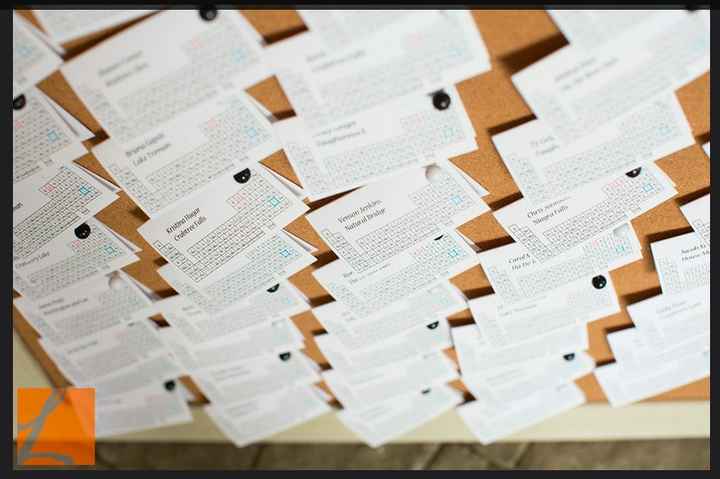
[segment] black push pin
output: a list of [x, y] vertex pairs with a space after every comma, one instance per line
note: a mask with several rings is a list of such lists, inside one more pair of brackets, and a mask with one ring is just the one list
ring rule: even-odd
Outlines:
[[575, 358], [575, 354], [573, 353], [568, 353], [570, 354], [566, 354], [562, 357], [567, 361], [571, 361]]
[[237, 183], [243, 184], [248, 182], [251, 176], [251, 172], [250, 169], [246, 168], [233, 176], [233, 177]]
[[626, 173], [626, 176], [633, 178], [637, 177], [640, 173], [642, 169], [643, 168], [639, 167], [637, 168], [632, 170]]
[[592, 285], [597, 289], [602, 289], [606, 286], [607, 282], [606, 278], [602, 275], [599, 275], [592, 278]]
[[447, 93], [443, 91], [439, 91], [434, 94], [432, 99], [434, 107], [438, 110], [445, 110], [450, 106], [451, 102], [451, 98]]
[[165, 389], [168, 391], [172, 391], [174, 390], [176, 386], [175, 381], [171, 380], [170, 380], [164, 383], [164, 385]]
[[283, 361], [287, 361], [290, 359], [291, 355], [291, 353], [290, 352], [287, 352], [279, 354], [279, 358]]
[[431, 389], [432, 388], [426, 388], [421, 391], [421, 393], [425, 395], [429, 393], [430, 393]]
[[278, 291], [279, 287], [279, 283], [271, 287], [266, 290], [269, 293], [273, 293], [277, 291]]
[[443, 238], [444, 235], [441, 235], [435, 238], [434, 237], [434, 241], [437, 241]]
[[202, 19], [206, 21], [212, 21], [216, 18], [217, 18], [218, 13], [217, 9], [211, 6], [205, 6], [207, 7], [202, 7], [199, 9], [199, 13]]
[[21, 95], [13, 99], [13, 109], [16, 110], [21, 110], [26, 104], [26, 99], [25, 95]]
[[75, 228], [74, 232], [75, 236], [79, 239], [85, 239], [90, 235], [91, 231], [90, 226], [86, 223], [84, 223]]
[[431, 323], [425, 326], [429, 329], [432, 330], [433, 330], [437, 328], [439, 324], [439, 322], [437, 321], [432, 323]]

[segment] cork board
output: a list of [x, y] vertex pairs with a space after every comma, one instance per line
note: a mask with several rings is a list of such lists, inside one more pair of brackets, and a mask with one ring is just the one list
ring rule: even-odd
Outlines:
[[[491, 136], [535, 118], [511, 83], [511, 75], [568, 43], [548, 16], [543, 10], [475, 10], [473, 15], [492, 58], [492, 71], [459, 83], [458, 89], [476, 132], [478, 150], [450, 160], [491, 192], [485, 200], [495, 210], [520, 198], [519, 191], [491, 142]], [[611, 272], [623, 311], [589, 324], [590, 353], [599, 365], [611, 362], [613, 358], [606, 340], [606, 333], [633, 326], [624, 306], [660, 293], [659, 281], [653, 265], [649, 243], [692, 231], [678, 207], [710, 191], [710, 164], [700, 145], [710, 139], [710, 80], [709, 72], [676, 92], [698, 143], [656, 162], [677, 184], [678, 195], [631, 222], [642, 244], [643, 259]], [[173, 295], [174, 291], [155, 272], [165, 261], [137, 234], [137, 228], [148, 219], [123, 192], [119, 199], [97, 215], [98, 219], [142, 248], [139, 261], [124, 268], [127, 273], [162, 296]], [[317, 247], [317, 262], [291, 277], [290, 281], [306, 294], [314, 306], [329, 302], [333, 298], [312, 278], [311, 271], [337, 258], [303, 217], [288, 225], [287, 230]], [[294, 10], [242, 10], [243, 13], [269, 44], [306, 29]], [[41, 83], [40, 88], [95, 133], [96, 138], [85, 143], [89, 148], [108, 137], [71, 89], [60, 73], [56, 72]], [[491, 214], [485, 214], [460, 227], [460, 231], [484, 250], [510, 243], [511, 239]], [[293, 115], [290, 105], [276, 79], [272, 77], [249, 89], [249, 93], [281, 119]], [[37, 335], [15, 309], [13, 317], [14, 326], [54, 383], [60, 385], [68, 383], [37, 343]], [[489, 293], [493, 290], [479, 265], [451, 280], [471, 299]], [[322, 364], [327, 364], [311, 338], [323, 330], [310, 311], [291, 318], [306, 337], [308, 356]], [[704, 379], [655, 397], [650, 400], [688, 400], [709, 399], [709, 379]], [[98, 33], [65, 45], [70, 59], [106, 38], [136, 22]], [[297, 178], [283, 153], [279, 152], [262, 161], [269, 167], [297, 183]], [[604, 395], [592, 374], [578, 380], [589, 401], [605, 401]], [[108, 180], [114, 181], [91, 154], [86, 154], [78, 163]], [[450, 317], [452, 326], [473, 322], [467, 310]], [[328, 203], [332, 198], [308, 204], [313, 209]], [[183, 381], [201, 399], [200, 393], [189, 379]], [[37, 25], [31, 13], [24, 10], [23, 15]], [[465, 392], [459, 381], [454, 385]], [[453, 350], [448, 350], [447, 355], [454, 357]]]

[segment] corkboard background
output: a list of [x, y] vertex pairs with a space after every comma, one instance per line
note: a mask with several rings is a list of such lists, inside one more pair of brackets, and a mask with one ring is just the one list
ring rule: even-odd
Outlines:
[[[476, 10], [473, 15], [492, 58], [492, 71], [460, 83], [458, 89], [477, 133], [478, 150], [452, 159], [453, 163], [469, 174], [490, 192], [487, 202], [494, 211], [520, 198], [520, 193], [492, 144], [491, 136], [535, 118], [510, 81], [511, 75], [568, 43], [543, 10]], [[611, 272], [623, 311], [590, 324], [590, 353], [599, 365], [611, 362], [613, 358], [606, 340], [606, 333], [633, 326], [625, 310], [626, 305], [660, 293], [658, 277], [654, 269], [650, 248], [651, 242], [688, 232], [692, 230], [678, 207], [709, 192], [711, 166], [700, 145], [710, 139], [710, 81], [708, 73], [679, 90], [677, 94], [698, 143], [660, 160], [657, 164], [677, 183], [678, 195], [631, 222], [642, 244], [643, 259]], [[137, 228], [148, 219], [122, 191], [118, 200], [97, 215], [98, 219], [142, 248], [139, 261], [124, 268], [127, 273], [162, 296], [175, 294], [155, 271], [166, 262], [137, 234]], [[291, 282], [304, 292], [316, 306], [333, 300], [312, 276], [311, 271], [337, 258], [303, 217], [286, 227], [289, 231], [316, 246], [318, 261], [290, 278]], [[88, 147], [101, 143], [107, 136], [58, 71], [39, 84], [40, 88], [95, 133], [96, 138], [86, 142]], [[295, 10], [241, 10], [269, 44], [306, 29]], [[484, 250], [510, 243], [511, 239], [491, 214], [485, 214], [460, 227], [460, 231]], [[293, 115], [290, 105], [276, 79], [272, 77], [249, 89], [249, 93], [281, 119]], [[13, 314], [14, 326], [55, 385], [69, 384], [37, 343], [37, 335], [14, 307]], [[471, 298], [491, 293], [491, 287], [482, 269], [478, 266], [451, 280]], [[306, 337], [308, 355], [321, 364], [327, 364], [311, 338], [323, 329], [309, 311], [291, 318]], [[704, 379], [658, 396], [650, 400], [693, 400], [709, 398], [709, 379]], [[138, 21], [65, 44], [67, 60]], [[298, 184], [297, 178], [283, 152], [278, 152], [262, 162]], [[605, 401], [604, 395], [592, 374], [578, 380], [589, 401]], [[86, 154], [78, 163], [108, 180], [114, 181], [91, 154]], [[451, 324], [458, 325], [473, 322], [468, 310], [450, 317]], [[202, 400], [201, 394], [187, 377], [182, 380]], [[318, 208], [332, 199], [310, 203], [311, 208]], [[30, 12], [20, 11], [24, 16], [37, 25]], [[454, 385], [465, 392], [463, 385], [458, 380]]]

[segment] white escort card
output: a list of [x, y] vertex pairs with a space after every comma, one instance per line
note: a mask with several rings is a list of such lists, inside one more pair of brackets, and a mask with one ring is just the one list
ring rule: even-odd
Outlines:
[[683, 214], [694, 230], [708, 247], [710, 246], [710, 235], [711, 231], [710, 224], [710, 196], [709, 194], [683, 205], [680, 208]]
[[494, 212], [496, 218], [516, 242], [522, 243], [537, 260], [546, 261], [605, 233], [653, 208], [676, 195], [676, 191], [670, 178], [654, 164], [648, 164], [611, 179], [600, 180], [574, 192], [553, 200], [541, 203], [533, 203], [524, 199], [517, 201]]
[[99, 278], [90, 278], [74, 286], [45, 297], [40, 301], [34, 302], [24, 297], [16, 298], [13, 303], [36, 331], [46, 340], [56, 345], [63, 345], [81, 339], [93, 336], [99, 332], [131, 321], [138, 315], [151, 315], [155, 311], [153, 303], [146, 293], [127, 275], [119, 271]]
[[656, 270], [658, 274], [663, 293], [669, 295], [710, 284], [710, 247], [706, 245], [700, 236], [692, 232], [687, 234], [673, 237], [664, 240], [652, 242], [650, 245]]
[[296, 288], [289, 281], [284, 280], [266, 290], [257, 292], [222, 314], [211, 314], [183, 295], [176, 295], [159, 301], [156, 305], [164, 318], [183, 339], [190, 344], [197, 345], [232, 338], [253, 338], [262, 337], [272, 332], [274, 325], [282, 325], [288, 318], [309, 309], [309, 305]]
[[37, 88], [30, 88], [24, 94], [13, 101], [13, 183], [15, 184], [39, 172], [44, 167], [60, 166], [85, 155], [87, 150], [81, 141], [87, 138], [87, 133], [82, 125]]
[[89, 233], [81, 224], [117, 199], [116, 189], [72, 162], [61, 166], [46, 167], [29, 177], [13, 185], [13, 264], [26, 259], [55, 239], [71, 230], [80, 238]]
[[62, 63], [62, 59], [37, 35], [33, 26], [19, 15], [13, 11], [13, 68], [12, 72], [13, 78], [12, 95], [14, 99], [34, 86], [55, 71]]
[[93, 277], [105, 275], [138, 261], [136, 253], [140, 251], [138, 247], [113, 231], [95, 218], [89, 218], [74, 230], [69, 229], [28, 257], [15, 262], [13, 272], [13, 288], [28, 299], [35, 301]]
[[541, 203], [568, 194], [594, 182], [630, 171], [637, 166], [657, 160], [696, 143], [690, 127], [676, 96], [671, 94], [659, 97], [639, 108], [621, 121], [603, 126], [594, 131], [592, 136], [565, 146], [546, 124], [539, 120], [534, 120], [492, 137], [493, 142], [518, 187], [527, 201]]
[[358, 272], [342, 260], [337, 260], [313, 271], [313, 277], [338, 301], [343, 303], [357, 316], [368, 316], [379, 312], [406, 297], [417, 294], [422, 288], [431, 288], [439, 282], [446, 280], [478, 264], [477, 256], [473, 250], [455, 230], [447, 230], [434, 238], [429, 238], [414, 245], [381, 266]]
[[429, 237], [436, 237], [442, 234], [444, 228], [455, 228], [490, 210], [480, 197], [488, 193], [475, 182], [474, 186], [448, 160], [430, 167], [411, 170], [401, 175], [360, 188], [329, 204], [307, 214], [307, 219], [322, 238], [340, 258], [358, 272], [378, 267]]
[[265, 291], [272, 295], [280, 282], [316, 261], [314, 257], [282, 230], [278, 230], [264, 241], [247, 249], [239, 260], [233, 260], [234, 266], [228, 273], [203, 286], [194, 281], [189, 276], [171, 263], [158, 268], [159, 275], [172, 286], [179, 294], [183, 295], [208, 314], [219, 314], [243, 306], [253, 294]]
[[152, 10], [133, 9], [129, 10], [117, 10], [111, 9], [91, 10], [37, 9], [32, 12], [42, 27], [55, 42], [65, 43], [83, 36], [126, 23], [152, 12]]
[[[481, 252], [478, 256], [482, 267], [492, 286], [495, 294], [507, 304], [525, 301], [536, 296], [559, 289], [569, 294], [580, 295], [593, 284], [592, 277], [601, 276], [607, 281], [607, 271], [615, 269], [642, 258], [641, 245], [630, 222], [593, 239], [545, 262], [535, 259], [528, 249], [520, 243], [513, 243]], [[599, 278], [595, 281], [601, 283], [603, 279]]]
[[215, 180], [211, 185], [194, 195], [175, 203], [161, 214], [142, 225], [138, 230], [148, 243], [198, 287], [206, 286], [253, 260], [252, 256], [280, 230], [308, 210], [307, 206], [262, 166], [258, 164]]
[[320, 396], [312, 386], [300, 386], [287, 388], [244, 402], [229, 404], [212, 404], [205, 406], [204, 410], [219, 429], [238, 447], [242, 447], [323, 415], [331, 411], [331, 407]]
[[402, 97], [389, 106], [379, 105], [321, 129], [313, 130], [302, 115], [273, 123], [274, 132], [312, 202], [317, 200], [383, 179], [408, 170], [477, 150], [476, 134], [455, 87], [446, 87], [443, 91], [430, 94], [420, 93]]
[[441, 11], [437, 10], [424, 10], [404, 16], [393, 23], [392, 28], [379, 29], [376, 33], [350, 45], [346, 49], [327, 48], [320, 33], [312, 29], [272, 45], [267, 50], [268, 58], [296, 114], [307, 122], [311, 130], [323, 128], [378, 106], [394, 108], [393, 101], [409, 94], [427, 94], [490, 70], [489, 56], [471, 13], [466, 10]]
[[345, 409], [339, 412], [337, 418], [371, 447], [378, 447], [417, 428], [423, 424], [450, 410], [462, 402], [462, 396], [458, 391], [444, 385], [430, 388], [421, 392], [417, 392], [369, 405], [363, 408]]
[[678, 10], [670, 14], [648, 21], [591, 50], [573, 44], [566, 46], [512, 76], [513, 83], [537, 117], [547, 125], [563, 143], [571, 143], [592, 134], [600, 127], [608, 123], [618, 124], [644, 104], [654, 101], [658, 96], [667, 95], [710, 68], [710, 12], [691, 14]]
[[480, 442], [485, 445], [495, 442], [521, 430], [581, 405], [586, 401], [585, 396], [580, 388], [573, 383], [568, 383], [560, 386], [542, 389], [526, 397], [510, 402], [502, 402], [483, 397], [477, 398], [473, 401], [457, 408], [458, 413], [467, 427]]

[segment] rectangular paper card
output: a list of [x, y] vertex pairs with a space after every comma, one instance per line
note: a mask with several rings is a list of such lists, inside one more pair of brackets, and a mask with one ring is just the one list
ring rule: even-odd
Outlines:
[[197, 107], [202, 111], [211, 100], [229, 92], [237, 93], [267, 77], [269, 73], [261, 60], [262, 55], [256, 34], [248, 22], [237, 11], [221, 10], [212, 22], [205, 21], [195, 9], [187, 10], [167, 10], [157, 14], [112, 37], [64, 64], [61, 72], [111, 138], [126, 146], [144, 144], [143, 137], [160, 126], [180, 116], [190, 118]]
[[98, 279], [91, 278], [72, 287], [46, 297], [40, 302], [35, 303], [22, 296], [14, 300], [14, 304], [25, 318], [44, 339], [56, 345], [60, 345], [91, 336], [103, 330], [131, 321], [134, 315], [143, 312], [152, 314], [152, 304], [150, 300], [127, 275], [121, 272], [116, 272]]
[[345, 304], [355, 315], [364, 316], [375, 314], [404, 298], [416, 294], [423, 288], [428, 288], [440, 281], [448, 279], [478, 264], [477, 255], [453, 229], [433, 238], [426, 239], [394, 258], [381, 268], [375, 268], [359, 273], [341, 259], [313, 271], [313, 276], [336, 300]]
[[610, 275], [605, 273], [602, 288], [597, 288], [599, 281], [592, 282], [590, 278], [581, 281], [522, 302], [505, 303], [495, 295], [482, 296], [469, 301], [469, 305], [477, 326], [490, 347], [497, 349], [504, 349], [560, 331], [576, 325], [581, 325], [620, 312], [617, 296]]
[[274, 234], [307, 211], [308, 207], [293, 194], [262, 166], [258, 164], [234, 174], [227, 174], [217, 179], [205, 189], [193, 196], [178, 202], [161, 214], [142, 225], [138, 230], [147, 242], [191, 281], [201, 287], [211, 284], [252, 260], [248, 255], [260, 245], [270, 240]]
[[349, 372], [374, 368], [415, 357], [446, 349], [452, 346], [449, 326], [446, 319], [442, 318], [425, 325], [417, 326], [398, 336], [373, 344], [365, 348], [353, 350], [347, 350], [336, 334], [326, 334], [314, 336], [314, 340], [323, 355], [334, 369], [345, 372]]
[[289, 387], [310, 385], [320, 381], [320, 377], [317, 371], [317, 365], [300, 351], [287, 351], [282, 354], [258, 356], [252, 359], [238, 360], [228, 363], [223, 362], [201, 369], [192, 369], [192, 365], [184, 362], [185, 357], [180, 357], [181, 364], [187, 368], [202, 391], [213, 403], [226, 404], [243, 402], [256, 397], [278, 392], [284, 388]]
[[558, 199], [542, 203], [534, 203], [522, 199], [494, 212], [495, 217], [516, 242], [522, 243], [537, 260], [546, 261], [614, 229], [676, 195], [676, 191], [670, 178], [654, 164], [648, 164], [610, 180], [599, 181]]
[[462, 394], [448, 386], [435, 386], [423, 392], [417, 392], [391, 399], [375, 404], [370, 404], [363, 408], [345, 409], [336, 414], [339, 420], [371, 447], [378, 447], [413, 430], [459, 405], [462, 401]]
[[87, 150], [77, 136], [44, 94], [36, 88], [30, 88], [24, 94], [24, 106], [19, 109], [13, 108], [13, 183], [17, 183], [37, 173], [44, 167], [58, 166], [69, 162], [86, 154]]
[[599, 128], [589, 137], [566, 146], [555, 136], [547, 125], [539, 120], [534, 120], [492, 137], [493, 142], [524, 198], [531, 202], [544, 202], [567, 194], [593, 182], [626, 173], [640, 164], [652, 162], [696, 143], [689, 125], [675, 94], [655, 98], [618, 122], [611, 123]]
[[356, 10], [345, 9], [339, 10], [299, 9], [296, 11], [315, 38], [320, 38], [326, 49], [334, 51], [338, 49], [346, 48], [355, 42], [360, 42], [386, 28], [392, 27], [400, 21], [417, 12], [412, 10], [374, 10], [370, 9]]
[[654, 262], [660, 281], [661, 288], [664, 294], [670, 295], [710, 284], [710, 247], [706, 245], [700, 236], [692, 232], [686, 234], [650, 243]]
[[[517, 365], [523, 363], [530, 364], [588, 349], [588, 337], [586, 325], [571, 325], [518, 344], [502, 348], [493, 348], [476, 324], [451, 328], [453, 342], [460, 366], [462, 371], [477, 371], [490, 370]], [[487, 314], [492, 314], [492, 310], [488, 309]]]
[[336, 254], [358, 273], [382, 265], [425, 239], [439, 236], [444, 228], [454, 228], [488, 211], [488, 207], [470, 186], [467, 181], [448, 160], [427, 169], [415, 169], [383, 181], [376, 182], [356, 190], [329, 204], [313, 211], [305, 217]]
[[474, 401], [457, 408], [458, 413], [463, 421], [473, 434], [481, 443], [486, 445], [506, 437], [514, 433], [581, 405], [586, 401], [585, 396], [580, 388], [573, 383], [569, 383], [560, 386], [543, 389], [529, 396], [510, 403], [497, 401], [483, 397], [478, 398]]
[[697, 351], [689, 356], [670, 358], [663, 362], [643, 363], [643, 366], [626, 367], [620, 362], [612, 363], [595, 369], [595, 376], [612, 407], [620, 407], [655, 396], [662, 393], [703, 378], [710, 374], [710, 351]]
[[161, 427], [187, 423], [192, 421], [192, 415], [187, 403], [183, 397], [179, 388], [169, 390], [161, 383], [152, 383], [143, 390], [131, 395], [125, 394], [98, 399], [95, 405], [96, 417], [95, 425], [97, 438], [102, 438]]
[[13, 67], [13, 88], [12, 95], [14, 99], [25, 92], [55, 71], [62, 64], [62, 60], [49, 46], [44, 43], [31, 31], [31, 27], [18, 13], [13, 12], [13, 53], [12, 57]]
[[284, 319], [265, 327], [256, 328], [242, 336], [234, 335], [225, 339], [199, 345], [193, 345], [184, 340], [175, 327], [166, 327], [159, 330], [159, 334], [161, 339], [179, 360], [187, 374], [221, 366], [240, 361], [254, 361], [262, 359], [272, 361], [278, 354], [298, 351], [304, 347], [302, 335], [290, 320]]
[[373, 34], [340, 50], [326, 47], [321, 35], [311, 30], [274, 44], [267, 49], [268, 59], [296, 114], [307, 122], [312, 131], [383, 105], [393, 108], [393, 101], [409, 94], [426, 94], [490, 70], [489, 56], [470, 12], [466, 10], [441, 11], [435, 10], [424, 10], [404, 16], [393, 23], [392, 28], [380, 29]]
[[654, 350], [667, 349], [685, 341], [697, 337], [706, 337], [709, 341], [710, 323], [710, 289], [708, 285], [675, 294], [661, 294], [627, 306], [627, 311], [647, 347]]
[[152, 10], [116, 10], [112, 9], [104, 10], [73, 10], [37, 9], [32, 12], [42, 27], [55, 42], [64, 43], [92, 33], [100, 31], [123, 24], [152, 12]]
[[448, 98], [448, 105], [443, 109], [437, 109], [433, 104], [433, 96], [421, 93], [405, 96], [389, 105], [378, 106], [318, 130], [312, 130], [302, 115], [287, 119], [273, 124], [276, 136], [307, 193], [310, 200], [314, 201], [386, 178], [402, 172], [473, 151], [477, 149], [476, 135], [458, 92], [453, 86], [444, 90]]
[[[646, 23], [652, 22], [660, 25], [665, 21], [672, 21], [680, 19], [684, 12], [679, 10], [583, 10], [547, 9], [548, 13], [571, 45], [578, 46], [590, 50], [611, 41], [624, 34], [629, 33]], [[627, 48], [633, 48], [633, 44], [626, 44]]]
[[357, 317], [345, 304], [335, 301], [313, 308], [313, 314], [325, 329], [337, 339], [348, 352], [365, 349], [407, 333], [414, 328], [430, 326], [451, 315], [467, 308], [467, 301], [459, 291], [448, 282], [440, 282], [398, 302], [377, 314], [366, 317]]
[[66, 230], [53, 240], [25, 259], [17, 261], [14, 265], [13, 287], [21, 294], [34, 301], [72, 286], [89, 278], [110, 273], [139, 260], [134, 250], [114, 232], [91, 216], [83, 223], [88, 228], [79, 236], [71, 229]]
[[162, 300], [157, 305], [164, 318], [187, 343], [195, 345], [238, 337], [242, 338], [259, 336], [263, 337], [272, 331], [269, 327], [306, 310], [310, 307], [290, 283], [283, 279], [277, 286], [253, 294], [245, 301], [228, 311], [220, 314], [209, 314], [188, 298], [182, 295], [173, 296]]
[[325, 414], [333, 410], [313, 389], [311, 385], [291, 388], [285, 388], [267, 395], [248, 401], [236, 404], [213, 404], [205, 406], [204, 410], [221, 431], [238, 447], [242, 447]]
[[711, 231], [710, 226], [710, 196], [709, 194], [683, 205], [680, 208], [683, 214], [694, 230], [702, 239], [706, 246], [710, 247], [710, 235]]
[[[648, 328], [632, 327], [610, 333], [606, 337], [616, 362], [621, 364], [625, 368], [632, 368], [639, 373], [643, 368], [652, 369], [654, 363], [660, 364], [675, 361], [679, 358], [686, 357], [708, 349], [710, 344], [710, 336], [709, 329], [706, 333], [695, 335], [688, 335], [684, 338], [664, 343], [655, 341], [652, 335], [647, 333], [651, 331], [653, 324]], [[661, 338], [658, 334], [654, 338]]]
[[680, 20], [649, 21], [591, 51], [575, 45], [567, 45], [511, 77], [514, 84], [537, 117], [545, 123], [563, 143], [570, 143], [591, 134], [607, 122], [619, 122], [638, 107], [660, 95], [667, 95], [710, 68], [710, 25], [709, 14], [684, 14], [678, 12]]
[[164, 265], [157, 270], [160, 276], [172, 286], [179, 294], [183, 295], [208, 314], [219, 314], [242, 306], [253, 294], [272, 289], [281, 282], [317, 260], [301, 246], [281, 230], [279, 230], [267, 239], [252, 247], [247, 249], [241, 261], [235, 261], [236, 268], [209, 284], [201, 286], [172, 264]]
[[592, 372], [595, 366], [595, 362], [586, 352], [576, 352], [533, 363], [523, 363], [512, 366], [482, 371], [462, 371], [461, 379], [471, 393], [476, 397], [484, 397], [488, 396], [498, 401], [511, 403], [529, 396], [545, 388], [560, 386], [576, 380]]
[[592, 284], [592, 278], [609, 270], [615, 269], [642, 258], [641, 246], [631, 224], [627, 223], [549, 260], [541, 262], [534, 258], [527, 248], [520, 243], [513, 243], [481, 252], [478, 256], [481, 265], [493, 288], [494, 293], [506, 304], [522, 302], [539, 295], [561, 288], [569, 292], [568, 285], [580, 286], [580, 293]]
[[61, 346], [40, 340], [44, 348], [65, 376], [77, 387], [94, 387], [98, 397], [126, 393], [143, 386], [140, 381], [161, 383], [178, 377], [181, 373], [180, 367], [170, 354], [170, 350], [163, 343], [149, 320], [143, 319], [122, 324], [100, 331], [96, 334]]
[[338, 400], [348, 409], [362, 408], [369, 404], [376, 403], [397, 396], [421, 391], [426, 388], [442, 385], [459, 377], [453, 362], [441, 352], [436, 352], [417, 358], [377, 368], [349, 373], [344, 373], [339, 370], [330, 370], [323, 372], [322, 378]]
[[150, 132], [143, 132], [139, 140], [125, 143], [113, 136], [93, 149], [93, 153], [104, 167], [149, 217], [155, 217], [175, 203], [201, 190], [221, 178], [234, 175], [278, 150], [280, 146], [274, 139], [271, 126], [245, 92], [237, 91], [230, 94], [219, 94], [178, 117], [170, 119]]
[[[73, 230], [117, 199], [117, 195], [105, 185], [97, 180], [80, 167], [73, 164], [68, 164], [61, 166], [45, 168], [21, 182], [13, 184], [13, 264], [27, 258], [67, 231]], [[84, 232], [77, 232], [82, 237]]]

